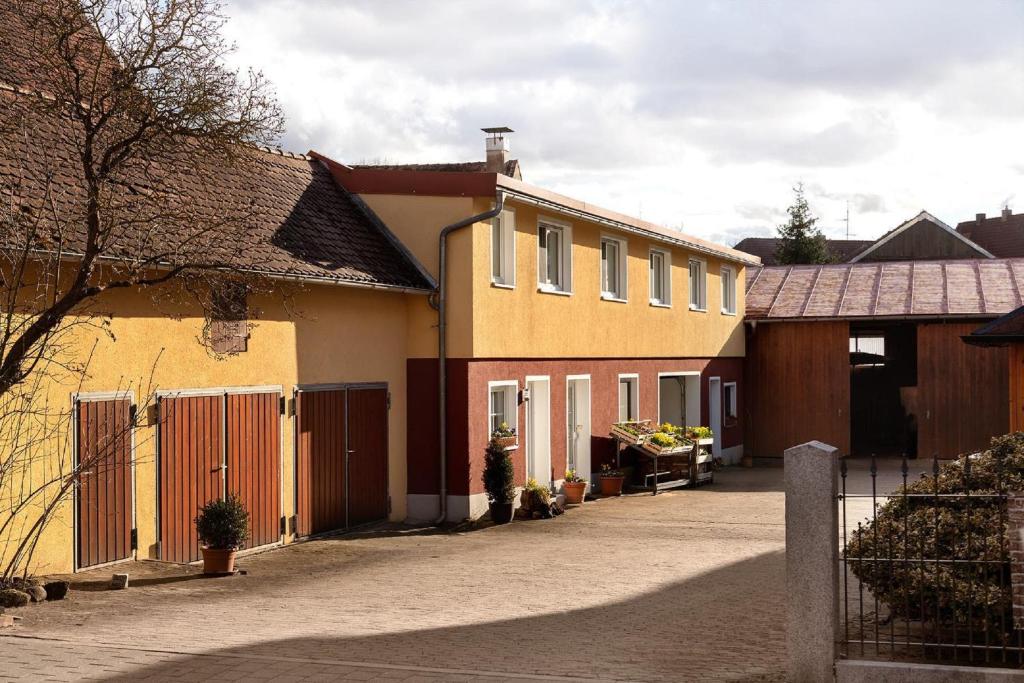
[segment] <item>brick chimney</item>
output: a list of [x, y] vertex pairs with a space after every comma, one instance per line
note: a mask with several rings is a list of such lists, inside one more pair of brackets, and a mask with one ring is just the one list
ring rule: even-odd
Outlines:
[[1010, 219], [1012, 215], [1012, 211], [1007, 204], [1002, 210], [1001, 215], [1002, 219], [1005, 221]]
[[977, 213], [976, 216], [976, 224], [980, 227], [986, 218], [986, 214], [984, 213]]
[[493, 127], [481, 129], [488, 135], [486, 142], [486, 172], [503, 174], [509, 157], [510, 149], [509, 144], [504, 135], [515, 131], [507, 127]]

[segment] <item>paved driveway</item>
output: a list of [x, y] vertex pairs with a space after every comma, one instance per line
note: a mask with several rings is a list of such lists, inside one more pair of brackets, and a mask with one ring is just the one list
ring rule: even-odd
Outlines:
[[515, 523], [463, 533], [388, 531], [305, 543], [241, 560], [247, 575], [224, 579], [191, 578], [116, 592], [73, 592], [71, 600], [23, 608], [24, 623], [0, 639], [0, 678], [112, 679], [367, 680], [596, 680], [660, 681], [781, 679], [784, 660], [784, 505], [781, 469], [721, 471], [717, 484], [697, 490], [597, 501], [554, 520]]

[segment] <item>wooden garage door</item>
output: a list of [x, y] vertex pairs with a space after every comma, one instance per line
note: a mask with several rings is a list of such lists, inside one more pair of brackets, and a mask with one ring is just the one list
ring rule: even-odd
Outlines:
[[757, 457], [782, 457], [785, 449], [814, 439], [836, 446], [843, 455], [850, 452], [850, 393], [849, 326], [847, 322], [760, 322], [748, 336], [745, 370], [747, 394], [745, 439], [748, 454]]
[[949, 323], [923, 323], [918, 326], [918, 401], [919, 405], [918, 430], [918, 457], [954, 458], [960, 454], [987, 448], [992, 437], [1004, 434], [1009, 430], [1009, 406], [1008, 352], [1006, 348], [984, 348], [965, 344], [961, 338], [978, 327], [978, 322]]
[[200, 560], [201, 554], [194, 521], [200, 507], [223, 495], [222, 463], [224, 450], [222, 436], [224, 395], [161, 398], [159, 402], [160, 422], [159, 438], [160, 558], [166, 561], [184, 563]]
[[387, 390], [383, 388], [360, 389], [348, 390], [349, 486], [349, 525], [352, 526], [386, 518], [388, 514], [388, 487], [387, 475], [388, 457]]
[[298, 534], [305, 535], [328, 532], [386, 518], [388, 513], [387, 465], [388, 461], [387, 420], [387, 388], [374, 386], [339, 389], [299, 391], [296, 403], [297, 433], [297, 498]]
[[112, 400], [80, 401], [77, 412], [77, 464], [80, 469], [80, 485], [77, 498], [77, 541], [78, 547], [77, 568], [83, 568], [130, 558], [132, 549], [131, 534], [133, 525], [132, 454], [132, 432], [131, 402], [128, 398]]
[[227, 394], [226, 409], [227, 490], [240, 498], [250, 515], [250, 537], [245, 547], [255, 547], [280, 541], [280, 394], [276, 392]]
[[296, 415], [298, 427], [297, 453], [298, 457], [298, 504], [297, 513], [299, 534], [303, 536], [346, 528], [345, 447], [345, 410], [346, 390], [299, 391], [296, 402]]

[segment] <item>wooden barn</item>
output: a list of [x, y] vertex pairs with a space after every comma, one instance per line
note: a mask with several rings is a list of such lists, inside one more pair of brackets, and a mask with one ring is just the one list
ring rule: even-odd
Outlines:
[[835, 445], [844, 453], [951, 457], [984, 447], [991, 437], [1009, 430], [1008, 350], [998, 345], [981, 348], [963, 343], [962, 336], [1024, 304], [1024, 258], [854, 263], [763, 268], [748, 279], [746, 298], [747, 344], [746, 454], [756, 460], [780, 458], [785, 448], [814, 438]]

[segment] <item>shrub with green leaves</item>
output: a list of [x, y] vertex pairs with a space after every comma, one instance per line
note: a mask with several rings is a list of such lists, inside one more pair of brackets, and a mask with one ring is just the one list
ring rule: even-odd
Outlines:
[[515, 496], [514, 473], [512, 460], [505, 448], [497, 443], [492, 439], [488, 444], [485, 454], [485, 464], [482, 479], [486, 493], [490, 502], [497, 504], [503, 504], [512, 502]]
[[[937, 477], [925, 476], [907, 485], [907, 494], [927, 494], [920, 497], [902, 497], [901, 488], [879, 508], [874, 520], [853, 531], [846, 549], [847, 566], [896, 616], [946, 624], [972, 624], [976, 627], [1012, 627], [1009, 567], [1000, 561], [1007, 538], [1005, 500], [980, 496], [1024, 490], [1024, 433], [1017, 432], [993, 439], [991, 447], [979, 455], [967, 456], [940, 465]], [[933, 497], [938, 494], [971, 494], [971, 496]], [[936, 557], [957, 562], [934, 562]]]
[[249, 534], [249, 515], [244, 506], [237, 496], [232, 494], [223, 500], [212, 500], [202, 507], [195, 521], [198, 536], [202, 544], [210, 549], [225, 550], [241, 548]]

